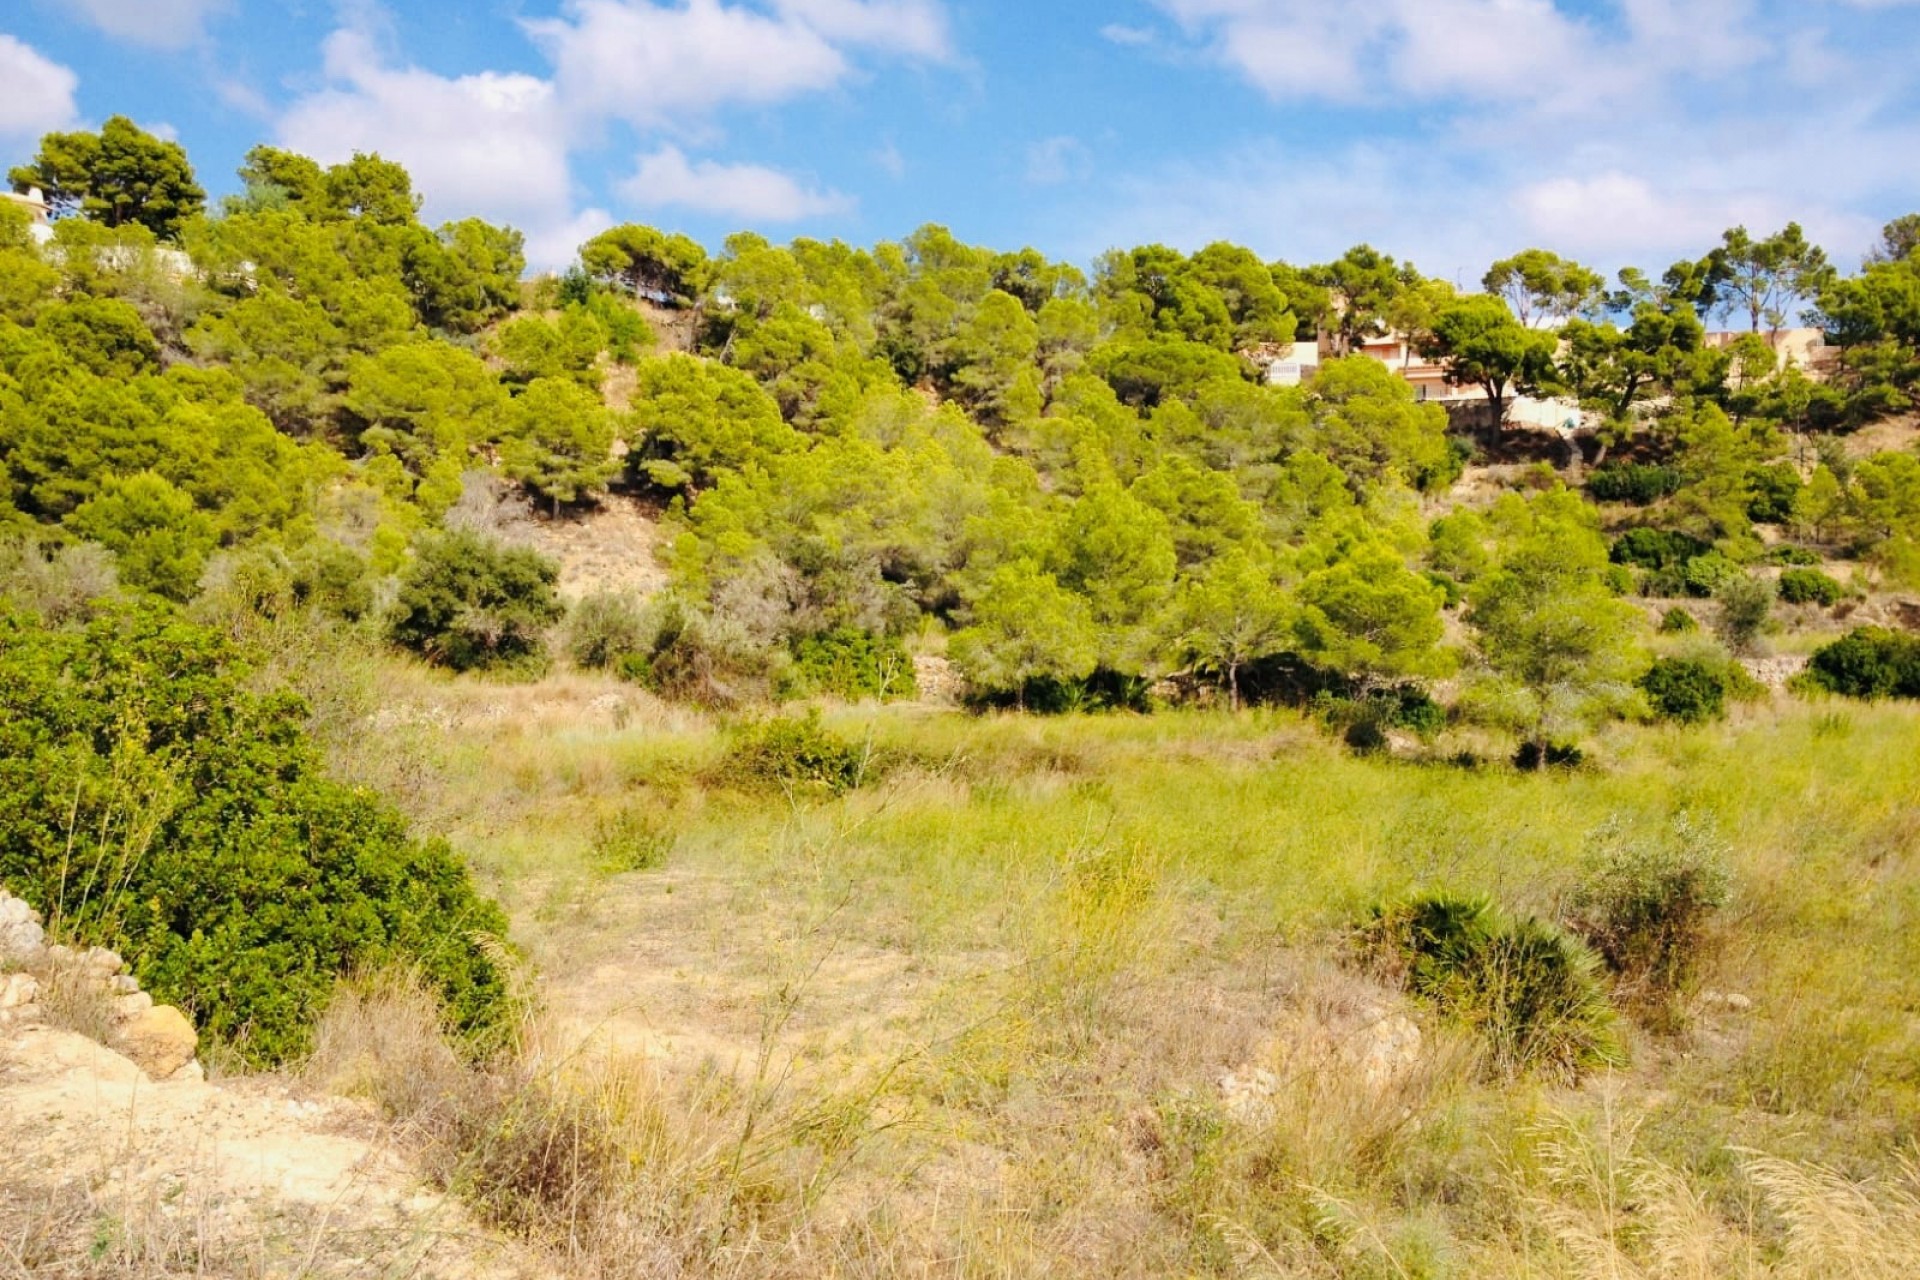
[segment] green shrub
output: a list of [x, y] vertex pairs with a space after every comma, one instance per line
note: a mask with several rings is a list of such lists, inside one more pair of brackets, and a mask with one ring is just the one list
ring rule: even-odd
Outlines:
[[644, 808], [625, 808], [612, 815], [602, 815], [596, 821], [591, 847], [595, 867], [606, 874], [620, 874], [654, 869], [664, 864], [678, 841], [675, 833], [660, 816]]
[[1847, 596], [1847, 589], [1842, 583], [1820, 570], [1811, 568], [1791, 568], [1781, 574], [1778, 584], [1779, 598], [1789, 604], [1814, 604], [1824, 607], [1831, 607]]
[[1489, 1066], [1499, 1075], [1545, 1074], [1571, 1079], [1596, 1066], [1621, 1064], [1625, 1057], [1594, 953], [1574, 938], [1537, 918], [1508, 919], [1485, 900], [1438, 894], [1377, 908], [1361, 930], [1361, 945], [1375, 964], [1400, 981], [1409, 993], [1478, 1032], [1487, 1050]]
[[1690, 611], [1677, 605], [1665, 611], [1659, 624], [1659, 631], [1664, 634], [1683, 634], [1699, 631], [1699, 623]]
[[1651, 1010], [1664, 1009], [1689, 986], [1701, 958], [1709, 918], [1728, 901], [1730, 882], [1726, 848], [1711, 829], [1683, 813], [1660, 836], [1637, 836], [1627, 827], [1612, 823], [1594, 836], [1586, 869], [1568, 904], [1571, 926], [1597, 951], [1634, 999]]
[[639, 646], [612, 663], [617, 674], [666, 698], [707, 707], [728, 708], [773, 701], [786, 692], [791, 682], [786, 653], [763, 644], [738, 623], [712, 614], [677, 595], [662, 595], [650, 600], [642, 610]]
[[356, 622], [373, 612], [374, 592], [370, 565], [366, 557], [349, 547], [327, 540], [316, 540], [303, 547], [292, 559], [292, 586], [296, 603], [316, 609], [327, 615]]
[[1712, 593], [1718, 609], [1714, 628], [1728, 648], [1736, 652], [1747, 652], [1752, 648], [1769, 621], [1776, 596], [1776, 586], [1770, 581], [1740, 572], [1718, 584]]
[[399, 813], [366, 792], [331, 780], [303, 732], [307, 708], [293, 697], [255, 695], [229, 641], [156, 603], [109, 608], [80, 630], [54, 630], [23, 616], [0, 617], [0, 882], [41, 906], [64, 932], [119, 951], [154, 998], [188, 1009], [206, 1035], [257, 1064], [277, 1063], [304, 1050], [314, 1017], [341, 974], [391, 964], [416, 966], [439, 991], [454, 1025], [479, 1038], [503, 1034], [512, 1012], [505, 975], [493, 959], [507, 924], [499, 909], [476, 893], [461, 862], [442, 841], [414, 841]]
[[1798, 567], [1816, 567], [1823, 563], [1823, 558], [1819, 553], [1805, 548], [1788, 545], [1781, 545], [1770, 550], [1764, 559], [1765, 563], [1779, 566]]
[[1685, 724], [1701, 724], [1724, 717], [1729, 692], [1724, 663], [1697, 656], [1659, 658], [1638, 682], [1657, 717]]
[[1589, 494], [1598, 502], [1621, 502], [1644, 507], [1676, 492], [1686, 481], [1679, 469], [1670, 466], [1627, 463], [1609, 463], [1597, 468], [1589, 475], [1586, 484]]
[[1748, 518], [1755, 523], [1782, 524], [1791, 520], [1796, 499], [1805, 485], [1798, 471], [1791, 463], [1779, 462], [1755, 468], [1750, 474], [1750, 498], [1747, 511]]
[[1698, 598], [1716, 597], [1731, 583], [1748, 580], [1748, 576], [1738, 564], [1718, 551], [1709, 551], [1687, 561], [1681, 570], [1681, 578], [1686, 594]]
[[823, 724], [816, 709], [804, 716], [767, 719], [740, 731], [716, 771], [718, 781], [747, 790], [817, 791], [838, 795], [857, 788], [867, 778], [872, 764], [870, 747], [837, 736]]
[[1816, 688], [1849, 697], [1872, 699], [1891, 697], [1908, 698], [1920, 697], [1920, 637], [1876, 627], [1852, 630], [1848, 635], [1816, 651], [1808, 667], [1807, 678]]
[[1514, 766], [1519, 770], [1531, 772], [1548, 767], [1573, 769], [1584, 763], [1584, 752], [1576, 745], [1568, 743], [1547, 743], [1543, 749], [1539, 743], [1530, 741], [1520, 745], [1513, 758]]
[[853, 628], [841, 628], [834, 631], [801, 637], [793, 646], [799, 680], [806, 689], [852, 701], [869, 698], [885, 701], [912, 697], [916, 690], [913, 662], [899, 636], [879, 635]]
[[632, 597], [619, 593], [598, 593], [584, 598], [573, 607], [568, 617], [567, 642], [569, 653], [576, 665], [589, 670], [620, 670], [623, 660], [644, 651], [649, 638], [647, 622], [639, 605]]
[[1679, 531], [1642, 527], [1626, 530], [1613, 543], [1610, 554], [1613, 563], [1654, 570], [1677, 568], [1711, 550], [1710, 544]]
[[563, 611], [553, 588], [559, 573], [554, 564], [530, 549], [503, 546], [469, 532], [449, 532], [424, 540], [402, 577], [390, 634], [394, 641], [435, 663], [460, 671], [501, 667], [537, 668], [545, 659], [544, 630], [560, 618]]

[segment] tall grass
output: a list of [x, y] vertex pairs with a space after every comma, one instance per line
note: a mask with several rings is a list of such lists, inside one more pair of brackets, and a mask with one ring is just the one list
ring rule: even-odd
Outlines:
[[[386, 687], [431, 745], [423, 798], [509, 902], [553, 1008], [518, 1058], [453, 1091], [468, 1102], [436, 1168], [493, 1219], [544, 1242], [582, 1274], [777, 1276], [1711, 1276], [1891, 1275], [1910, 1256], [1911, 1136], [1920, 1126], [1916, 1048], [1920, 718], [1911, 708], [1770, 705], [1703, 729], [1623, 728], [1598, 743], [1589, 768], [1549, 775], [1355, 758], [1288, 713], [1040, 719], [828, 709], [826, 727], [893, 760], [885, 778], [843, 794], [755, 794], [715, 783], [729, 728], [584, 677], [507, 690], [400, 671]], [[1487, 1077], [1476, 1041], [1423, 1014], [1416, 1059], [1382, 1082], [1331, 1050], [1356, 1009], [1401, 1007], [1336, 962], [1346, 929], [1373, 903], [1433, 891], [1490, 897], [1514, 915], [1553, 918], [1570, 900], [1607, 830], [1667, 831], [1681, 813], [1724, 834], [1728, 895], [1669, 1009], [1624, 1032], [1631, 1064], [1575, 1087]], [[593, 1034], [601, 1018], [616, 1032], [667, 1031], [665, 1055], [642, 1059]], [[1260, 1080], [1261, 1106], [1229, 1106], [1226, 1074]], [[612, 832], [639, 832], [645, 856], [611, 856]]]

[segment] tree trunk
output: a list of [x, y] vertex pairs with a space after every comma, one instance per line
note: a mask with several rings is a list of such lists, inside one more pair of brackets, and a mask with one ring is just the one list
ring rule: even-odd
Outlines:
[[1240, 708], [1240, 698], [1237, 677], [1239, 663], [1235, 662], [1230, 662], [1227, 667], [1230, 697], [1230, 711], [1234, 713], [1238, 712]]

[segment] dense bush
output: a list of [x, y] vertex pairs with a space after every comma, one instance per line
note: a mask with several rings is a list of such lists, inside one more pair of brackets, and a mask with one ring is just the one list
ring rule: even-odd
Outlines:
[[1597, 834], [1584, 876], [1568, 901], [1571, 925], [1595, 948], [1634, 999], [1651, 1011], [1661, 1010], [1692, 981], [1703, 949], [1707, 921], [1728, 900], [1730, 883], [1725, 846], [1710, 829], [1683, 814], [1658, 836], [1642, 836], [1615, 824]]
[[858, 787], [867, 777], [873, 764], [870, 746], [848, 740], [824, 726], [816, 709], [802, 718], [784, 717], [765, 720], [740, 731], [716, 771], [717, 780], [740, 788], [822, 792], [837, 795]]
[[1751, 650], [1770, 620], [1776, 597], [1776, 586], [1771, 581], [1742, 572], [1719, 583], [1712, 594], [1718, 609], [1714, 620], [1715, 630], [1728, 648], [1739, 654]]
[[617, 593], [600, 593], [585, 597], [574, 606], [568, 618], [567, 643], [569, 653], [576, 665], [591, 670], [618, 669], [623, 659], [643, 651], [649, 638], [647, 621], [640, 606], [632, 597]]
[[619, 656], [612, 666], [619, 675], [664, 697], [701, 706], [724, 708], [774, 700], [786, 693], [792, 680], [784, 650], [770, 649], [737, 623], [700, 608], [677, 595], [656, 596], [641, 610], [638, 646]]
[[1625, 1058], [1594, 954], [1585, 945], [1545, 922], [1530, 918], [1510, 919], [1482, 899], [1431, 895], [1376, 909], [1361, 930], [1362, 947], [1375, 964], [1400, 981], [1408, 992], [1477, 1032], [1486, 1046], [1490, 1068], [1504, 1076], [1539, 1073], [1574, 1079], [1591, 1067], [1620, 1064]]
[[1811, 660], [1806, 677], [1817, 688], [1844, 696], [1873, 699], [1889, 697], [1910, 698], [1920, 697], [1920, 637], [1879, 627], [1869, 627], [1852, 630], [1848, 635], [1816, 651]]
[[1780, 462], [1753, 469], [1749, 477], [1751, 497], [1747, 509], [1748, 518], [1756, 523], [1783, 524], [1792, 519], [1796, 499], [1805, 486], [1797, 469], [1789, 462]]
[[804, 689], [853, 701], [869, 698], [891, 700], [912, 697], [916, 689], [913, 662], [899, 636], [875, 634], [852, 628], [841, 628], [833, 631], [801, 637], [793, 646], [797, 676]]
[[63, 933], [122, 952], [147, 990], [190, 1011], [205, 1033], [256, 1063], [278, 1062], [303, 1050], [311, 1021], [339, 975], [392, 962], [416, 967], [438, 988], [455, 1024], [479, 1037], [504, 1031], [510, 1008], [506, 982], [485, 939], [505, 936], [500, 910], [476, 894], [461, 863], [443, 842], [412, 840], [399, 814], [367, 793], [330, 780], [302, 734], [305, 708], [291, 697], [255, 695], [229, 643], [156, 604], [109, 607], [82, 629], [55, 630], [21, 614], [0, 618], [0, 882], [41, 906]]
[[545, 629], [560, 619], [563, 611], [554, 590], [558, 569], [533, 550], [500, 545], [468, 532], [450, 532], [425, 540], [403, 575], [390, 632], [394, 641], [433, 662], [461, 671], [499, 667], [536, 667], [545, 660]]
[[1659, 630], [1664, 634], [1681, 634], [1698, 631], [1699, 627], [1698, 620], [1685, 608], [1675, 606], [1667, 609], [1660, 619]]
[[1679, 531], [1644, 527], [1626, 530], [1613, 543], [1609, 557], [1614, 563], [1655, 570], [1681, 567], [1694, 558], [1710, 551], [1710, 544]]
[[1595, 469], [1589, 476], [1586, 483], [1587, 490], [1596, 501], [1629, 503], [1643, 507], [1674, 493], [1685, 483], [1685, 477], [1677, 468], [1669, 466], [1627, 463], [1610, 463]]
[[1779, 545], [1770, 550], [1764, 559], [1765, 563], [1779, 566], [1796, 567], [1817, 567], [1823, 563], [1823, 558], [1819, 553], [1805, 548], [1789, 545]]
[[1724, 717], [1729, 691], [1725, 664], [1702, 657], [1668, 657], [1658, 659], [1638, 682], [1656, 716], [1686, 724], [1706, 723]]
[[1513, 758], [1514, 767], [1522, 771], [1531, 772], [1546, 768], [1576, 768], [1584, 762], [1584, 752], [1575, 744], [1549, 742], [1543, 747], [1539, 742], [1527, 741], [1518, 748]]
[[1793, 568], [1781, 573], [1778, 584], [1779, 599], [1789, 604], [1814, 604], [1824, 607], [1831, 607], [1847, 596], [1847, 589], [1842, 583], [1818, 569], [1806, 568]]

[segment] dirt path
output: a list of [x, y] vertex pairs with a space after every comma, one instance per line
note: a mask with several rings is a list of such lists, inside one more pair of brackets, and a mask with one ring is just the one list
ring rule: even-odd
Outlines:
[[30, 1255], [49, 1268], [68, 1256], [91, 1257], [90, 1275], [170, 1275], [184, 1253], [196, 1260], [195, 1274], [263, 1274], [508, 1277], [534, 1274], [507, 1246], [485, 1240], [458, 1206], [424, 1188], [367, 1110], [346, 1101], [305, 1099], [277, 1080], [152, 1082], [127, 1059], [78, 1034], [40, 1026], [8, 1030], [0, 1042], [0, 1271]]

